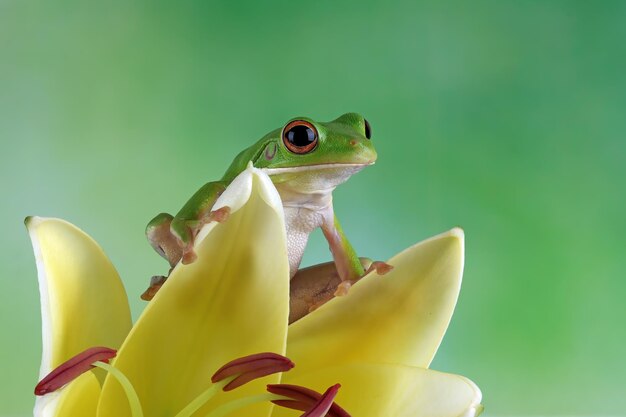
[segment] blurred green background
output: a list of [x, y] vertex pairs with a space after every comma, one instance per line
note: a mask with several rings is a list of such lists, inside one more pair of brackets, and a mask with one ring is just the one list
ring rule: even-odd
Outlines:
[[[0, 416], [30, 415], [40, 356], [40, 320], [35, 265], [22, 219], [31, 214], [62, 217], [82, 227], [104, 247], [124, 279], [136, 317], [145, 304], [137, 298], [151, 275], [167, 268], [143, 238], [144, 224], [159, 211], [175, 212], [203, 182], [218, 178], [238, 151], [295, 115], [330, 120], [347, 111], [361, 111], [371, 122], [380, 160], [335, 192], [336, 211], [359, 253], [382, 260], [419, 240], [460, 224], [466, 231], [468, 260], [458, 309], [432, 368], [467, 375], [482, 388], [487, 415], [623, 415], [626, 405], [626, 253], [626, 157], [626, 2], [477, 0], [470, 2], [428, 1], [211, 2], [207, 1], [150, 2], [26, 1], [0, 0], [0, 132], [1, 146], [0, 321]], [[321, 234], [315, 234], [305, 259], [306, 264], [330, 259]]]

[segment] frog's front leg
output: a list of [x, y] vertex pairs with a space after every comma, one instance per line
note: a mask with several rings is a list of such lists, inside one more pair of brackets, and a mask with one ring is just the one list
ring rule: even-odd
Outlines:
[[334, 295], [339, 296], [346, 295], [353, 283], [374, 269], [378, 274], [383, 275], [393, 267], [381, 261], [369, 262], [366, 268], [357, 255], [354, 249], [344, 234], [337, 218], [332, 214], [332, 221], [329, 217], [322, 225], [322, 230], [331, 250], [336, 268], [341, 281], [337, 287]]
[[[145, 231], [147, 239], [156, 252], [168, 261], [170, 268], [170, 273], [173, 268], [180, 260], [182, 256], [182, 248], [179, 243], [170, 230], [171, 223], [174, 217], [167, 213], [160, 213], [151, 220], [148, 224]], [[158, 275], [151, 277], [150, 285], [146, 291], [141, 295], [142, 300], [150, 301], [158, 291], [167, 278], [167, 276]]]
[[[210, 211], [216, 200], [226, 187], [224, 182], [211, 182], [199, 189], [175, 217], [166, 213], [161, 213], [151, 220], [146, 228], [146, 235], [152, 247], [169, 262], [171, 272], [178, 262], [188, 263], [196, 259], [193, 250], [193, 240], [203, 224], [212, 221], [223, 221], [228, 217], [230, 210], [227, 206], [214, 211]], [[152, 299], [169, 276], [169, 272], [167, 276], [158, 275], [151, 278], [149, 288], [142, 294], [141, 298], [148, 301]]]
[[195, 237], [204, 224], [214, 221], [222, 222], [228, 217], [230, 210], [227, 206], [215, 211], [210, 211], [217, 199], [228, 186], [225, 182], [219, 181], [207, 183], [196, 192], [171, 221], [170, 231], [182, 249], [182, 263], [187, 264], [191, 263], [197, 258], [193, 249], [193, 244]]

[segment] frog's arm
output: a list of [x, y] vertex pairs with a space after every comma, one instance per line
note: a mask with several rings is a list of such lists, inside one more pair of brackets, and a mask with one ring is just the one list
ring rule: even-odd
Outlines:
[[[192, 262], [195, 257], [193, 250], [193, 239], [203, 224], [213, 220], [222, 221], [229, 215], [229, 207], [224, 207], [214, 211], [210, 210], [219, 196], [229, 183], [222, 181], [207, 183], [196, 192], [175, 217], [167, 213], [160, 213], [149, 222], [146, 228], [146, 236], [154, 250], [170, 263], [170, 272], [182, 258], [183, 263]], [[158, 275], [152, 277], [149, 288], [140, 297], [145, 300], [151, 300], [168, 277]]]
[[[345, 290], [349, 289], [350, 284], [356, 281], [364, 275], [365, 271], [354, 249], [346, 237], [336, 216], [333, 213], [333, 220], [326, 222], [322, 225], [322, 230], [325, 237], [329, 244], [330, 248], [339, 276], [344, 284]], [[339, 295], [344, 294], [341, 286], [337, 289]]]
[[193, 245], [193, 239], [203, 224], [214, 220], [222, 221], [227, 217], [229, 209], [225, 207], [216, 211], [210, 211], [217, 199], [235, 177], [245, 169], [249, 161], [257, 161], [262, 153], [268, 139], [264, 139], [256, 144], [238, 154], [220, 181], [208, 182], [195, 193], [174, 217], [164, 212], [158, 215], [147, 225], [146, 234], [150, 243], [157, 252], [169, 261], [171, 267], [175, 266], [182, 258], [183, 263], [191, 263], [196, 258], [192, 249]]
[[216, 212], [212, 212], [211, 209], [217, 199], [226, 188], [228, 183], [224, 181], [218, 181], [214, 182], [210, 182], [201, 187], [187, 202], [171, 221], [170, 228], [172, 235], [176, 238], [183, 249], [183, 253], [182, 257], [183, 263], [189, 263], [196, 259], [192, 249], [194, 237], [203, 225], [213, 220], [219, 221], [223, 221], [228, 214], [226, 211]]

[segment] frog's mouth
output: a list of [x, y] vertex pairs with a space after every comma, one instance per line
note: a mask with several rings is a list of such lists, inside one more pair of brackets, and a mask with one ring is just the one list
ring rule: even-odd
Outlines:
[[270, 176], [272, 181], [279, 191], [282, 197], [290, 193], [303, 194], [327, 194], [333, 191], [339, 185], [345, 182], [353, 175], [359, 172], [367, 166], [373, 164], [373, 162], [368, 163], [337, 163], [306, 165], [294, 167], [264, 168], [263, 171]]
[[264, 171], [268, 176], [290, 173], [297, 173], [309, 171], [334, 170], [345, 171], [352, 173], [356, 173], [366, 167], [375, 164], [375, 161], [365, 163], [334, 163], [324, 164], [304, 165], [291, 167], [269, 168], [262, 168], [263, 173]]

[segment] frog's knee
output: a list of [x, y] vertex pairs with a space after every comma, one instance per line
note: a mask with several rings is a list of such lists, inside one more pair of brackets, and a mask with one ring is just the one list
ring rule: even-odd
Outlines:
[[172, 234], [178, 242], [178, 246], [181, 252], [182, 264], [189, 264], [195, 261], [196, 255], [193, 248], [195, 235], [197, 231], [197, 221], [191, 221], [182, 219], [174, 218], [171, 224], [170, 229]]
[[187, 222], [183, 219], [178, 218], [174, 218], [171, 222], [170, 227], [170, 231], [173, 236], [178, 240], [181, 246], [186, 246], [192, 243], [192, 235], [191, 230]]
[[151, 220], [146, 227], [145, 233], [148, 240], [153, 247], [161, 256], [166, 257], [160, 245], [161, 241], [167, 240], [170, 234], [170, 224], [173, 218], [174, 217], [167, 213], [160, 213]]
[[165, 228], [169, 229], [169, 226], [174, 217], [170, 214], [166, 213], [160, 213], [152, 219], [146, 226], [146, 235], [149, 237], [151, 233], [155, 231], [160, 228]]
[[146, 235], [149, 242], [156, 252], [164, 258], [170, 263], [170, 266], [176, 265], [182, 256], [182, 252], [178, 243], [178, 242], [171, 232], [171, 224], [174, 217], [166, 213], [161, 213], [149, 222], [146, 228]]

